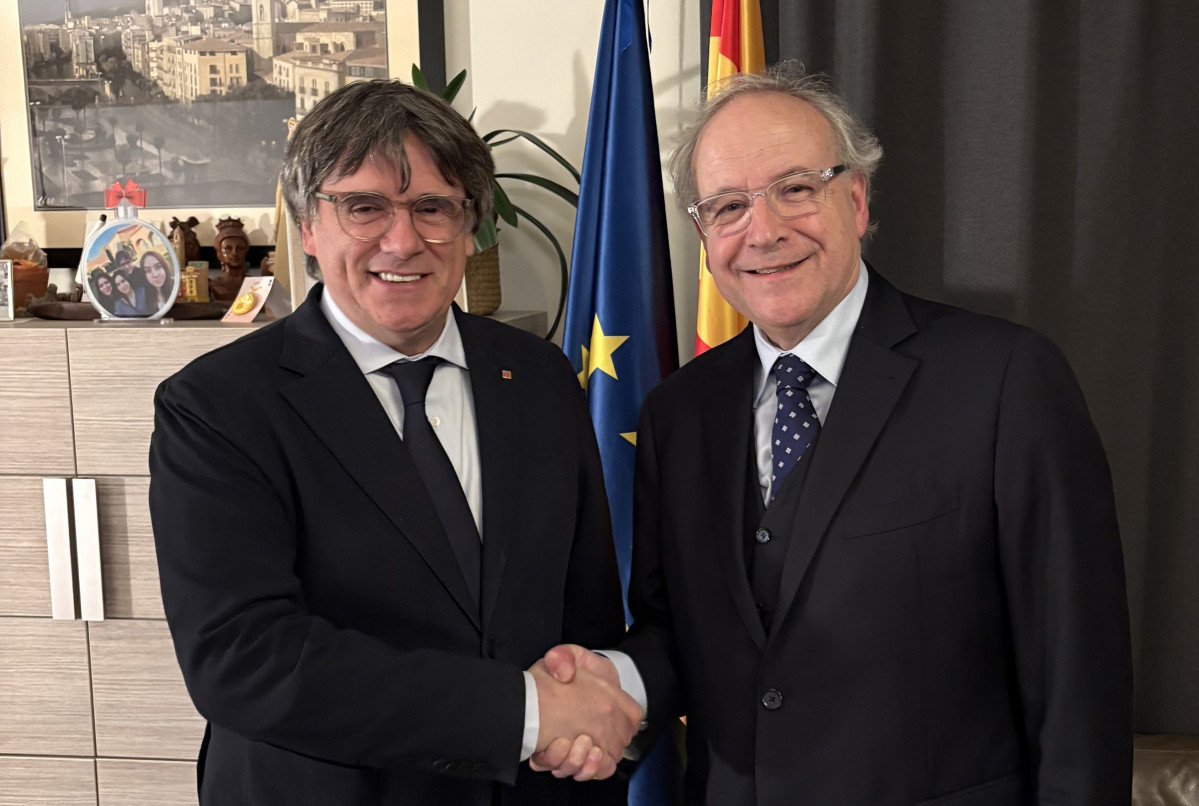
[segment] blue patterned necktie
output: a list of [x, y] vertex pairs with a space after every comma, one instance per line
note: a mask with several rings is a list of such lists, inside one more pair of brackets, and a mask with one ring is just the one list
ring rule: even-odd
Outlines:
[[786, 478], [806, 449], [814, 442], [820, 431], [820, 424], [807, 390], [818, 374], [800, 358], [790, 354], [781, 354], [774, 367], [778, 403], [772, 431], [772, 470], [771, 501], [776, 496]]

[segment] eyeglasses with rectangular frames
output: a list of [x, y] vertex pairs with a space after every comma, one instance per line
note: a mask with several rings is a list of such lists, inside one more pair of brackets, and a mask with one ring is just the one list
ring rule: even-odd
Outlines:
[[789, 219], [813, 214], [819, 210], [825, 199], [828, 182], [847, 169], [844, 164], [821, 170], [806, 170], [787, 175], [758, 190], [734, 191], [713, 195], [686, 208], [706, 236], [725, 237], [739, 233], [747, 229], [752, 218], [754, 198], [762, 196], [778, 218]]
[[399, 202], [377, 193], [362, 191], [335, 195], [316, 191], [313, 196], [334, 205], [339, 225], [343, 232], [356, 240], [371, 241], [381, 239], [394, 225], [396, 208], [407, 208], [413, 228], [421, 239], [430, 243], [448, 243], [463, 232], [468, 212], [474, 205], [473, 199], [433, 194], [422, 196], [410, 202]]

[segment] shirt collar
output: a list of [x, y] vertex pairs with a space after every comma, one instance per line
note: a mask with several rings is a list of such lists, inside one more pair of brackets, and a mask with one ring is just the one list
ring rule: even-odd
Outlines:
[[417, 355], [408, 356], [384, 344], [368, 334], [351, 321], [336, 303], [326, 287], [320, 298], [320, 309], [364, 375], [377, 371], [399, 360], [417, 360], [429, 356], [434, 356], [463, 369], [468, 369], [461, 338], [452, 308], [447, 314], [446, 322], [439, 337], [429, 349]]
[[772, 370], [780, 355], [789, 353], [797, 356], [814, 369], [822, 379], [836, 386], [845, 361], [851, 339], [864, 305], [869, 277], [864, 262], [860, 260], [858, 276], [852, 289], [815, 328], [794, 347], [788, 350], [781, 350], [770, 342], [757, 325], [753, 324], [754, 340], [760, 363], [756, 375], [755, 406], [760, 402], [770, 383]]

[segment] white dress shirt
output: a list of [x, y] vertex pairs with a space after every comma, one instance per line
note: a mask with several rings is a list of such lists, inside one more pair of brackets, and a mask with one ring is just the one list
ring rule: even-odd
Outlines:
[[777, 388], [772, 370], [780, 355], [789, 353], [798, 357], [810, 366], [818, 374], [807, 389], [821, 426], [825, 423], [852, 337], [862, 310], [867, 292], [868, 276], [864, 262], [860, 262], [858, 276], [852, 289], [808, 335], [792, 348], [783, 351], [771, 343], [757, 325], [753, 325], [754, 337], [759, 359], [754, 374], [754, 445], [759, 484], [764, 502], [770, 502], [772, 462], [771, 438], [777, 405]]
[[[365, 377], [399, 435], [403, 437], [404, 406], [396, 381], [380, 370], [397, 361], [413, 361], [432, 356], [442, 359], [431, 379], [425, 401], [426, 414], [460, 481], [478, 530], [482, 537], [482, 484], [476, 420], [471, 382], [460, 334], [453, 313], [448, 314], [441, 334], [427, 351], [410, 357], [376, 340], [352, 322], [336, 304], [326, 289], [321, 298], [321, 310]], [[534, 752], [539, 731], [539, 711], [536, 684], [531, 674], [523, 671], [526, 695], [525, 720], [520, 761], [524, 761]]]

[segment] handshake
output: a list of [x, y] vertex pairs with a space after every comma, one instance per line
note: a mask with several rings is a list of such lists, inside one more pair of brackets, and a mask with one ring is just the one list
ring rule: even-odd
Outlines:
[[530, 760], [531, 769], [550, 772], [556, 777], [583, 780], [607, 778], [615, 772], [617, 763], [639, 729], [642, 716], [641, 707], [621, 689], [618, 673], [612, 661], [578, 646], [568, 644], [555, 647], [528, 670], [537, 686], [540, 726], [536, 749]]

